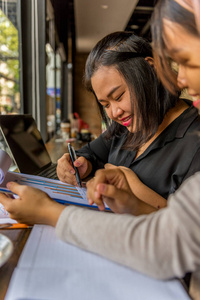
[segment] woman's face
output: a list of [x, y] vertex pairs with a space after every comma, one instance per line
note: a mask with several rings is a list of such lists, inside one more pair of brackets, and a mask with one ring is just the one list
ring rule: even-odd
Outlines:
[[[104, 107], [107, 114], [109, 118], [126, 127], [130, 132], [134, 132], [135, 125], [133, 119], [133, 114], [131, 110], [130, 94], [129, 89], [122, 75], [113, 67], [109, 67], [103, 66], [97, 70], [91, 79], [92, 86], [98, 100], [100, 104]], [[133, 126], [132, 127], [132, 122], [133, 122]]]
[[179, 67], [178, 76], [177, 81], [180, 88], [187, 88], [188, 94], [193, 97], [194, 105], [200, 108], [200, 38], [197, 37], [189, 33], [182, 26], [178, 24], [165, 19], [163, 22], [164, 28], [164, 34], [165, 42], [167, 46], [167, 53], [174, 61], [178, 63]]

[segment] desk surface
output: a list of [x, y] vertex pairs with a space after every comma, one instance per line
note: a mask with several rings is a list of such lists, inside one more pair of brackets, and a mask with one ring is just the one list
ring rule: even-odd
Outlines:
[[0, 233], [5, 235], [9, 238], [10, 238], [13, 243], [14, 247], [14, 249], [13, 253], [10, 258], [0, 269], [0, 300], [3, 300], [7, 291], [8, 285], [13, 272], [16, 266], [21, 253], [26, 242], [31, 231], [31, 229], [11, 229], [7, 230], [4, 229], [0, 230]]

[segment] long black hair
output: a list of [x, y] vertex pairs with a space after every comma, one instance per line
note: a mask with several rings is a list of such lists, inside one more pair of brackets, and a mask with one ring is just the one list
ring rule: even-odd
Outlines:
[[[179, 98], [178, 95], [173, 95], [168, 92], [157, 77], [154, 67], [149, 64], [145, 57], [153, 57], [151, 45], [147, 41], [140, 37], [136, 36], [131, 32], [126, 32], [116, 32], [108, 35], [98, 42], [89, 55], [86, 62], [84, 81], [86, 88], [94, 94], [102, 116], [107, 126], [107, 137], [110, 138], [114, 135], [119, 136], [126, 131], [127, 133], [127, 138], [124, 147], [133, 150], [137, 150], [154, 135], [169, 109], [175, 106]], [[111, 66], [116, 68], [123, 77], [129, 88], [131, 99], [132, 112], [137, 119], [136, 122], [136, 129], [134, 133], [130, 133], [121, 125], [116, 122], [110, 120], [101, 104], [97, 100], [97, 98], [91, 84], [91, 78], [101, 66]]]

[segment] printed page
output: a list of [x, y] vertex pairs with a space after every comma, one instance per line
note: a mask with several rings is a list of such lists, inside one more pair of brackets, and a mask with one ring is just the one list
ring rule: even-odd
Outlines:
[[124, 299], [129, 300], [135, 299], [150, 300], [160, 299], [165, 300], [179, 299], [186, 300], [190, 299], [184, 288], [178, 280], [164, 281], [159, 281], [146, 276], [96, 255], [85, 251], [61, 241], [56, 237], [54, 228], [49, 226], [35, 225], [22, 254], [17, 268], [15, 269], [5, 300], [32, 300], [63, 300], [69, 299], [78, 300], [86, 300], [90, 299], [101, 300], [112, 300], [110, 299], [120, 300]]
[[[19, 173], [13, 172], [7, 172], [10, 166], [12, 161], [8, 154], [4, 151], [0, 149], [0, 192], [7, 193], [12, 193], [6, 188], [6, 184], [10, 181], [14, 181], [20, 184], [22, 184], [37, 188], [43, 191], [56, 201], [63, 204], [68, 204], [79, 205], [88, 207], [97, 208], [97, 204], [89, 205], [87, 199], [87, 189], [83, 187], [82, 188], [78, 187], [62, 182], [58, 180], [50, 179], [44, 177]], [[3, 207], [0, 211], [0, 217], [6, 217], [6, 213], [4, 211], [2, 215]], [[110, 210], [107, 205], [105, 209]]]
[[[12, 172], [7, 172], [4, 182], [0, 186], [0, 192], [10, 192], [6, 187], [6, 183], [10, 181], [14, 181], [19, 183], [40, 189], [46, 193], [52, 198], [58, 202], [64, 204], [71, 204], [84, 206], [88, 207], [97, 208], [97, 204], [91, 205], [93, 206], [89, 205], [87, 198], [87, 189], [83, 187], [82, 188], [78, 187], [62, 182], [58, 180], [50, 179], [44, 177]], [[110, 210], [107, 205], [105, 209]]]
[[10, 218], [9, 219], [9, 214], [1, 203], [0, 204], [0, 224], [10, 223], [11, 224], [17, 223], [17, 221]]
[[10, 223], [12, 224], [17, 223], [17, 221], [10, 218], [9, 217], [9, 213], [5, 210], [4, 206], [0, 203], [0, 224]]
[[[5, 222], [5, 218], [9, 218], [9, 213], [5, 210], [4, 206], [0, 203], [0, 222], [2, 218], [3, 219], [2, 222]], [[6, 221], [7, 223], [7, 220]]]

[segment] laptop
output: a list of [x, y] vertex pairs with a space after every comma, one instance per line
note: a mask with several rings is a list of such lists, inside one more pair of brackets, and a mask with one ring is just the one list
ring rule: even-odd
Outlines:
[[58, 179], [56, 169], [57, 164], [52, 162], [44, 143], [41, 134], [37, 128], [36, 122], [31, 115], [26, 114], [24, 115], [18, 114], [16, 115], [0, 115], [0, 148], [8, 153], [11, 157], [13, 161], [12, 170], [16, 168], [22, 173], [33, 175], [41, 176], [53, 179]]

